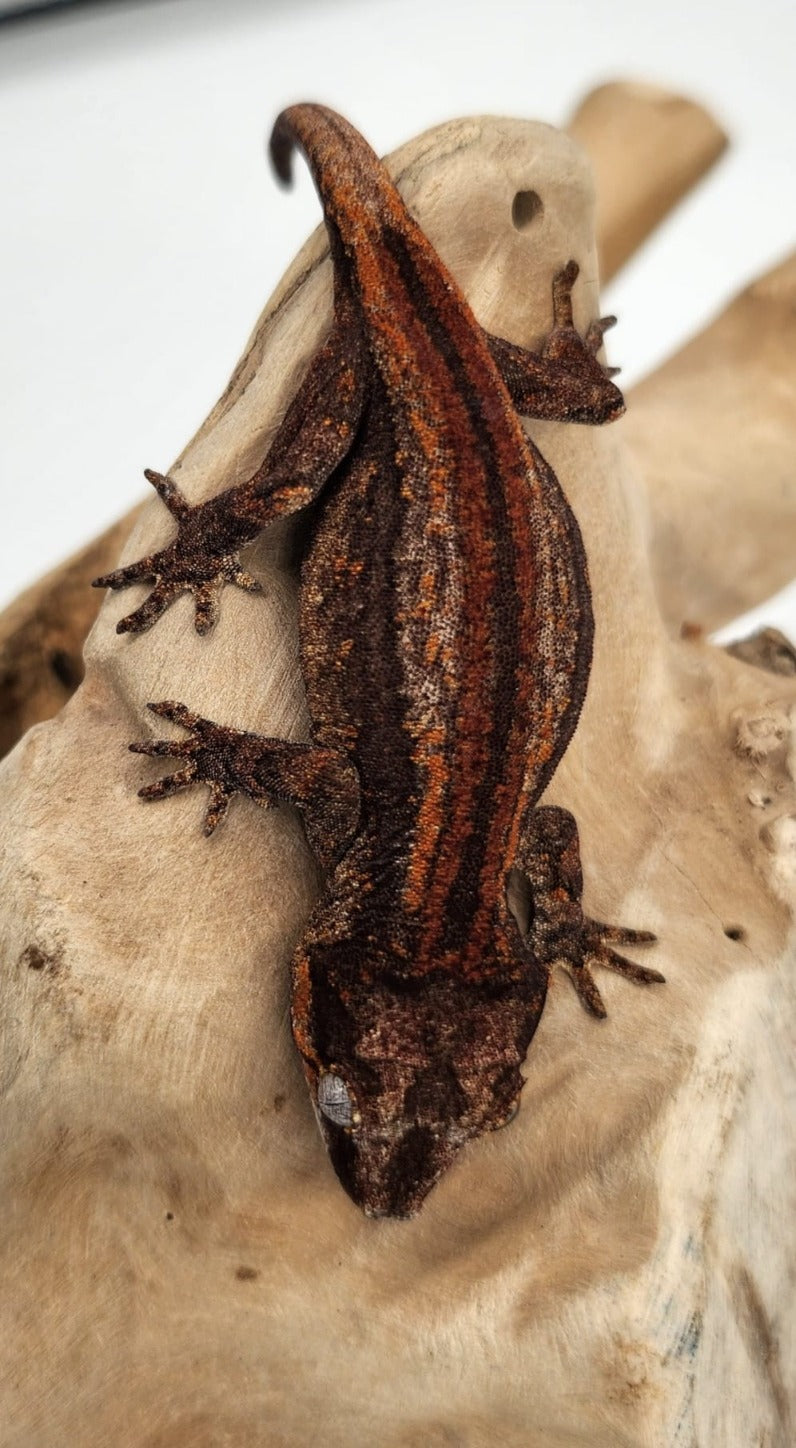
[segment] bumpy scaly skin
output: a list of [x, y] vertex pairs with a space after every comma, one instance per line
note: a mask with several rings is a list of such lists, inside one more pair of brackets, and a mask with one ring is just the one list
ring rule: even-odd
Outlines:
[[[292, 970], [292, 1026], [329, 1152], [340, 1180], [356, 1202], [372, 1215], [411, 1216], [466, 1140], [506, 1123], [517, 1112], [523, 1060], [542, 1012], [551, 966], [563, 962], [590, 1011], [605, 1014], [589, 965], [602, 964], [644, 983], [663, 978], [612, 953], [611, 944], [646, 944], [652, 935], [598, 925], [583, 918], [577, 831], [566, 811], [535, 808], [575, 730], [590, 671], [593, 626], [587, 570], [579, 528], [553, 472], [524, 434], [516, 414], [589, 423], [607, 422], [623, 411], [622, 397], [595, 356], [609, 319], [593, 323], [583, 340], [572, 326], [571, 291], [579, 270], [572, 260], [553, 280], [553, 328], [539, 356], [484, 333], [375, 155], [341, 116], [303, 104], [280, 115], [270, 150], [280, 178], [289, 180], [291, 148], [302, 147], [321, 195], [334, 267], [335, 319], [260, 470], [247, 482], [191, 509], [168, 478], [149, 475], [180, 529], [169, 548], [96, 582], [118, 588], [147, 578], [155, 581], [147, 600], [118, 625], [121, 631], [147, 629], [179, 592], [193, 591], [199, 632], [210, 628], [224, 583], [253, 586], [238, 564], [238, 551], [275, 517], [312, 506], [300, 588], [301, 659], [312, 723], [312, 745], [299, 745], [224, 729], [171, 702], [150, 707], [191, 731], [184, 742], [154, 741], [132, 747], [185, 760], [179, 773], [141, 792], [156, 799], [204, 779], [211, 787], [208, 833], [237, 789], [267, 804], [286, 799], [301, 807], [310, 840], [327, 869], [326, 887], [295, 954]], [[524, 939], [506, 905], [506, 884], [512, 867], [526, 872], [534, 895], [531, 930]]]

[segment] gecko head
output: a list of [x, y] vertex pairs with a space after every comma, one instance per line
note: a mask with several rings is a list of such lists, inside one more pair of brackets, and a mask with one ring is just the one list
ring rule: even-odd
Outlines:
[[468, 1140], [505, 1125], [516, 1115], [522, 1083], [520, 1068], [543, 1002], [531, 996], [526, 982], [515, 979], [464, 981], [441, 973], [416, 977], [384, 976], [356, 988], [350, 979], [344, 993], [328, 987], [323, 1007], [316, 994], [313, 1004], [313, 1061], [304, 1058], [318, 1121], [334, 1168], [346, 1192], [370, 1216], [412, 1217]]

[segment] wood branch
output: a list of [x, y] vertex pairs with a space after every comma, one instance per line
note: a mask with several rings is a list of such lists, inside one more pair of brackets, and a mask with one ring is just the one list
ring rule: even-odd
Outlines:
[[102, 601], [90, 587], [91, 580], [117, 557], [139, 513], [140, 508], [123, 517], [108, 530], [24, 591], [0, 615], [0, 756], [6, 754], [31, 725], [53, 716], [67, 701], [83, 678], [83, 645]]
[[[569, 129], [588, 154], [595, 168], [598, 193], [598, 246], [604, 278], [612, 274], [714, 160], [724, 144], [723, 134], [703, 109], [675, 94], [635, 84], [619, 83], [602, 86], [585, 98], [572, 120]], [[84, 641], [100, 607], [100, 595], [85, 589], [84, 582], [115, 567], [122, 542], [137, 521], [136, 508], [74, 558], [70, 558], [16, 600], [0, 617], [0, 676], [5, 682], [0, 694], [0, 756], [34, 723], [53, 716], [73, 691], [65, 681], [82, 677], [81, 657]], [[53, 671], [53, 659], [69, 662], [56, 676]]]
[[796, 571], [796, 253], [750, 286], [710, 326], [633, 390], [622, 426], [625, 441], [633, 451], [646, 482], [651, 524], [651, 562], [664, 616], [675, 630], [688, 623], [710, 631], [758, 604], [791, 581]]
[[597, 194], [597, 229], [600, 272], [603, 283], [613, 276], [665, 217], [715, 163], [726, 147], [729, 138], [713, 117], [699, 104], [663, 88], [631, 82], [612, 82], [599, 87], [585, 96], [567, 126], [569, 134], [585, 148], [594, 169]]
[[733, 656], [771, 673], [786, 675], [796, 675], [796, 647], [780, 630], [769, 627], [727, 645], [727, 652]]
[[[512, 1126], [469, 1145], [412, 1222], [367, 1221], [339, 1188], [320, 1141], [287, 1022], [288, 958], [320, 886], [297, 819], [286, 807], [262, 813], [239, 800], [211, 842], [201, 836], [202, 801], [193, 793], [147, 807], [134, 794], [158, 770], [125, 747], [146, 733], [145, 701], [174, 696], [232, 725], [300, 738], [307, 727], [296, 659], [294, 582], [288, 530], [268, 530], [252, 554], [266, 590], [257, 599], [228, 590], [216, 633], [199, 639], [185, 598], [138, 640], [114, 633], [128, 600], [108, 598], [86, 648], [86, 680], [59, 718], [32, 731], [2, 766], [0, 959], [2, 1357], [6, 1367], [0, 1410], [10, 1448], [93, 1441], [125, 1448], [315, 1443], [320, 1427], [327, 1447], [443, 1443], [646, 1448], [683, 1439], [708, 1447], [793, 1441], [792, 1305], [794, 1160], [793, 951], [796, 681], [769, 675], [701, 642], [670, 639], [654, 593], [638, 501], [640, 483], [618, 430], [546, 424], [532, 432], [576, 508], [589, 558], [598, 631], [584, 716], [550, 795], [579, 817], [590, 914], [657, 930], [656, 962], [668, 984], [644, 993], [621, 979], [603, 981], [609, 1019], [593, 1021], [558, 975], [527, 1062], [522, 1108]], [[550, 326], [550, 278], [566, 255], [592, 256], [589, 175], [567, 138], [531, 124], [477, 120], [446, 125], [403, 148], [393, 160], [411, 207], [489, 327], [526, 343]], [[258, 462], [330, 315], [330, 269], [317, 234], [280, 284], [225, 395], [173, 471], [192, 501], [208, 496]], [[513, 229], [506, 198], [529, 179], [546, 204], [532, 233]], [[157, 501], [142, 512], [125, 559], [162, 544], [171, 526]], [[576, 321], [582, 328], [600, 309], [593, 283], [576, 288]]]

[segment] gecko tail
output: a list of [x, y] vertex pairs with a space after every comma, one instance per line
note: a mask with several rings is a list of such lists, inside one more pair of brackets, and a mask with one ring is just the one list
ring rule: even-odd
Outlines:
[[[331, 223], [344, 245], [355, 247], [361, 240], [363, 229], [380, 230], [386, 219], [400, 212], [401, 224], [405, 224], [403, 204], [384, 165], [362, 136], [346, 119], [330, 108], [316, 103], [298, 103], [283, 110], [274, 123], [269, 143], [270, 160], [277, 178], [285, 187], [291, 183], [293, 152], [298, 147], [305, 157], [322, 203], [327, 226]], [[349, 203], [352, 196], [356, 198], [356, 206]]]
[[294, 180], [293, 155], [296, 144], [295, 134], [288, 120], [288, 113], [284, 111], [278, 116], [272, 130], [268, 145], [268, 152], [272, 168], [277, 180], [286, 189], [292, 185]]

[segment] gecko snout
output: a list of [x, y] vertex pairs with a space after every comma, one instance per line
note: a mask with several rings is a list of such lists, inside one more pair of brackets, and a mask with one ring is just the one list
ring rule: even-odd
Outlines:
[[394, 1133], [360, 1131], [349, 1132], [332, 1122], [325, 1121], [322, 1128], [331, 1161], [341, 1183], [352, 1200], [370, 1217], [410, 1218], [417, 1213], [426, 1197], [457, 1154], [466, 1137], [456, 1128], [438, 1133], [423, 1125], [411, 1124]]

